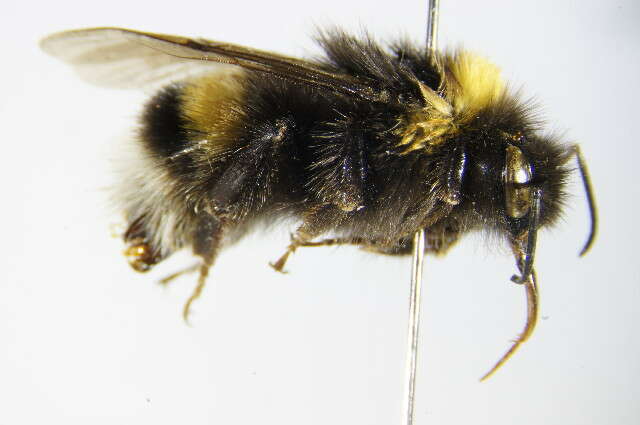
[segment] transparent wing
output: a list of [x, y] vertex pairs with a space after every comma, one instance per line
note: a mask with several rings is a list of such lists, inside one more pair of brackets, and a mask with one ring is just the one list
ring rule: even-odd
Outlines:
[[196, 61], [170, 55], [162, 51], [136, 41], [128, 31], [112, 28], [91, 29], [68, 31], [54, 34], [42, 40], [40, 46], [45, 52], [74, 66], [81, 78], [95, 85], [112, 88], [130, 89], [137, 88], [154, 88], [172, 81], [205, 72], [221, 71], [229, 66], [203, 61]]
[[216, 66], [236, 66], [273, 75], [282, 79], [369, 100], [380, 100], [384, 97], [372, 89], [366, 82], [349, 75], [329, 72], [312, 63], [298, 59], [236, 45], [201, 39], [196, 39], [115, 28], [94, 28], [70, 31], [54, 34], [42, 40], [41, 46], [44, 51], [73, 65], [84, 79], [98, 85], [123, 88], [139, 87], [180, 75], [215, 70]]

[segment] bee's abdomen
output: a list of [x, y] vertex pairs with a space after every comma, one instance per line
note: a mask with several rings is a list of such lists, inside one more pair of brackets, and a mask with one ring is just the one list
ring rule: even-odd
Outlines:
[[238, 71], [227, 73], [212, 73], [168, 86], [155, 95], [147, 105], [142, 116], [142, 124], [141, 139], [149, 153], [164, 164], [175, 176], [187, 177], [204, 164], [208, 168], [222, 156], [237, 147], [241, 140], [239, 130], [244, 118], [243, 100], [244, 94], [243, 86], [244, 74]]
[[141, 138], [143, 142], [153, 155], [163, 158], [170, 158], [185, 148], [186, 134], [186, 122], [182, 115], [182, 96], [183, 87], [176, 85], [172, 85], [165, 88], [153, 97], [146, 107], [142, 117], [142, 121]]

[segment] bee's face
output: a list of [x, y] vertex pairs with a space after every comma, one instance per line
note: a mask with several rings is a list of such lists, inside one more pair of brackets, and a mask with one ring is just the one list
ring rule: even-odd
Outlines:
[[523, 234], [530, 227], [531, 213], [534, 202], [534, 192], [540, 191], [539, 225], [546, 225], [551, 223], [558, 217], [563, 198], [565, 183], [570, 170], [564, 167], [568, 154], [566, 148], [550, 139], [533, 135], [526, 137], [519, 133], [507, 133], [497, 130], [494, 134], [476, 134], [467, 145], [469, 158], [468, 173], [465, 177], [463, 194], [481, 223], [508, 234], [514, 238]]

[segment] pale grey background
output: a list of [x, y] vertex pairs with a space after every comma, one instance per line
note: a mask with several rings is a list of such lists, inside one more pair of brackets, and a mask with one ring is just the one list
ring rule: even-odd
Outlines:
[[[252, 236], [221, 255], [201, 301], [194, 305], [193, 327], [184, 326], [179, 313], [195, 282], [191, 275], [165, 290], [154, 282], [191, 261], [187, 255], [172, 259], [145, 276], [132, 272], [122, 257], [120, 240], [110, 237], [119, 217], [107, 208], [111, 158], [120, 140], [129, 136], [145, 94], [104, 90], [82, 83], [66, 66], [38, 52], [37, 40], [48, 33], [69, 28], [110, 25], [224, 40], [295, 55], [318, 52], [309, 37], [314, 24], [337, 23], [355, 30], [365, 26], [380, 39], [403, 33], [422, 43], [426, 11], [422, 1], [373, 2], [369, 1], [270, 2], [149, 2], [4, 1], [0, 18], [1, 78], [0, 113], [2, 156], [0, 171], [2, 240], [0, 251], [0, 424], [62, 423], [67, 424], [398, 424], [403, 382], [409, 259], [380, 258], [351, 248], [302, 250], [289, 262], [290, 275], [277, 275], [266, 265], [284, 249], [291, 226]], [[582, 189], [576, 184], [563, 224], [540, 235], [538, 262], [542, 301], [540, 325], [533, 339], [491, 381], [481, 384], [476, 380], [496, 361], [524, 325], [524, 292], [507, 280], [515, 269], [506, 249], [497, 249], [478, 237], [468, 237], [444, 259], [426, 258], [421, 360], [418, 381], [418, 424], [636, 424], [640, 419], [638, 308], [640, 293], [637, 255], [637, 198], [639, 34], [640, 8], [636, 1], [442, 1], [441, 46], [465, 45], [490, 57], [516, 85], [540, 99], [551, 130], [564, 132], [567, 141], [581, 143], [591, 171], [602, 218], [599, 237], [592, 254], [581, 260], [576, 255], [587, 234], [588, 220]]]

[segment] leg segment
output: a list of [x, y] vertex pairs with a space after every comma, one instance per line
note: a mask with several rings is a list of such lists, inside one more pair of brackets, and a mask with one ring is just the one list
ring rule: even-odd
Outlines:
[[462, 180], [464, 175], [466, 163], [466, 154], [462, 146], [459, 146], [454, 149], [454, 154], [450, 159], [450, 160], [446, 177], [446, 192], [443, 200], [449, 204], [456, 205], [460, 203], [460, 195], [462, 184]]
[[194, 272], [198, 270], [200, 266], [199, 264], [195, 264], [186, 268], [173, 273], [163, 278], [159, 281], [160, 284], [165, 286], [172, 282], [174, 280], [183, 275], [188, 274]]
[[213, 264], [218, 253], [226, 225], [226, 220], [210, 215], [205, 215], [199, 219], [195, 230], [193, 250], [194, 254], [201, 258], [201, 265], [192, 267], [188, 270], [198, 268], [199, 274], [197, 285], [192, 294], [184, 305], [183, 312], [183, 318], [187, 323], [191, 305], [201, 294], [208, 276], [209, 270]]
[[284, 273], [284, 267], [289, 257], [298, 247], [307, 246], [316, 246], [336, 244], [340, 243], [338, 239], [334, 239], [334, 243], [311, 242], [313, 239], [339, 224], [346, 216], [344, 212], [332, 205], [321, 205], [311, 210], [305, 215], [302, 223], [291, 237], [291, 242], [284, 254], [275, 262], [270, 264], [276, 271]]

